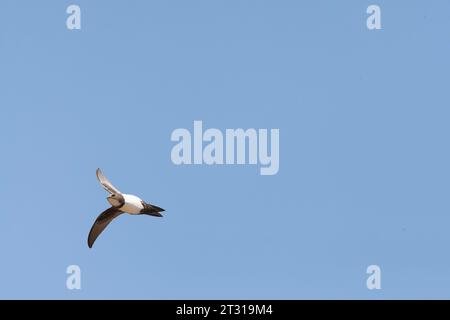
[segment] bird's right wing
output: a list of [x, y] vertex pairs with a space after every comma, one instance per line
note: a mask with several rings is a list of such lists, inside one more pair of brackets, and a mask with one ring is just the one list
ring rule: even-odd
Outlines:
[[121, 194], [121, 193], [117, 188], [113, 186], [111, 182], [105, 177], [99, 167], [96, 172], [97, 177], [100, 183], [101, 183], [105, 190], [112, 194]]
[[95, 222], [90, 231], [88, 238], [88, 245], [91, 249], [94, 243], [97, 238], [113, 219], [123, 213], [123, 212], [113, 207], [111, 207], [100, 214], [97, 218]]

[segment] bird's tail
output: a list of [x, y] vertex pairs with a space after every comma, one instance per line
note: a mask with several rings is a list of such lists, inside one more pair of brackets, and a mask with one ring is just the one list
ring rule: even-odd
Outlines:
[[150, 205], [152, 208], [158, 212], [164, 212], [165, 210], [164, 209], [154, 205]]
[[144, 208], [142, 211], [143, 214], [151, 215], [153, 216], [162, 217], [162, 216], [160, 212], [166, 211], [164, 209], [157, 206], [145, 203], [143, 204]]

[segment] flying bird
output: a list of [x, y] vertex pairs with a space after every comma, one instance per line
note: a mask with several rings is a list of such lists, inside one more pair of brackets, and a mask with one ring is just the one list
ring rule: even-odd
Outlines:
[[127, 213], [133, 215], [142, 215], [142, 214], [159, 217], [163, 217], [160, 212], [166, 211], [165, 210], [157, 206], [145, 202], [135, 195], [125, 194], [121, 192], [115, 187], [110, 182], [103, 174], [101, 170], [97, 169], [96, 174], [99, 181], [105, 190], [110, 194], [107, 198], [107, 200], [112, 206], [99, 215], [91, 229], [88, 238], [88, 245], [91, 249], [97, 238], [108, 225], [111, 221], [123, 213]]

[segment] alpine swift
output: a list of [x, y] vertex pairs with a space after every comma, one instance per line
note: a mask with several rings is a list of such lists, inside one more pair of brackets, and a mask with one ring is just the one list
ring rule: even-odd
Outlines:
[[165, 211], [165, 210], [157, 206], [145, 202], [135, 195], [124, 194], [111, 184], [107, 178], [103, 174], [99, 167], [96, 172], [97, 177], [104, 189], [111, 194], [106, 199], [112, 206], [99, 215], [91, 229], [88, 238], [88, 245], [91, 249], [97, 238], [113, 219], [124, 213], [135, 215], [140, 215], [144, 214], [158, 217], [162, 217], [161, 212]]

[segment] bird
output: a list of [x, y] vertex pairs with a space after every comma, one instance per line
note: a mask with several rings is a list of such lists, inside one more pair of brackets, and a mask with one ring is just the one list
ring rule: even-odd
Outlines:
[[109, 194], [107, 200], [111, 205], [111, 207], [102, 212], [96, 219], [88, 235], [88, 247], [91, 248], [98, 237], [113, 219], [124, 213], [127, 213], [133, 215], [148, 215], [158, 217], [163, 217], [160, 212], [164, 212], [164, 209], [154, 205], [145, 202], [137, 196], [129, 194], [125, 194], [121, 192], [105, 177], [100, 168], [99, 167], [96, 171], [97, 178], [102, 186]]

